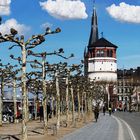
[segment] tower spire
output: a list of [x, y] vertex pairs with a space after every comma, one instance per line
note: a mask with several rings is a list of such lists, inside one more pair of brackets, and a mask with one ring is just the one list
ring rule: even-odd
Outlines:
[[91, 24], [91, 31], [89, 41], [88, 47], [89, 45], [89, 47], [93, 45], [92, 44], [98, 40], [98, 30], [97, 17], [95, 5], [95, 0], [94, 0], [93, 9], [92, 19]]

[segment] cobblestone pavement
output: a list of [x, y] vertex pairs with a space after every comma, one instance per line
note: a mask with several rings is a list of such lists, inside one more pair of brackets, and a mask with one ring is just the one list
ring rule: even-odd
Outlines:
[[136, 140], [135, 137], [132, 132], [130, 126], [128, 129], [128, 127], [124, 121], [114, 116], [109, 116], [107, 113], [105, 116], [101, 113], [100, 112], [100, 116], [97, 123], [95, 122], [93, 122], [80, 129], [79, 129], [72, 133], [64, 136], [61, 140]]

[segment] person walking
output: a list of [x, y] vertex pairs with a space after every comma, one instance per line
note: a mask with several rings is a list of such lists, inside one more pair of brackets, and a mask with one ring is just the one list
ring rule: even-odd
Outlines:
[[105, 104], [103, 107], [103, 115], [105, 115], [106, 109]]
[[108, 110], [109, 112], [110, 117], [111, 115], [112, 110], [111, 105]]
[[99, 116], [99, 107], [97, 106], [95, 106], [94, 113], [95, 119], [97, 123], [97, 120]]

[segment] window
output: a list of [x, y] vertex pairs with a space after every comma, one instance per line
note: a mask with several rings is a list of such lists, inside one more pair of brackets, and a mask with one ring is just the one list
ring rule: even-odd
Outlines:
[[100, 52], [101, 57], [104, 57], [104, 51], [102, 49]]
[[111, 50], [107, 50], [107, 57], [113, 57], [113, 51]]
[[96, 53], [96, 57], [104, 57], [104, 50], [98, 50]]
[[130, 91], [130, 89], [128, 87], [127, 90], [128, 94]]
[[118, 92], [119, 94], [119, 90], [118, 88]]
[[119, 93], [121, 93], [121, 88], [119, 88]]

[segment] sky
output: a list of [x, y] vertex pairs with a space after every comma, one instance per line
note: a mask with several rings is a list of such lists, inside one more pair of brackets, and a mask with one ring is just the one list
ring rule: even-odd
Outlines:
[[[58, 27], [62, 29], [61, 33], [46, 36], [46, 42], [34, 49], [35, 52], [44, 52], [42, 51], [52, 52], [60, 48], [64, 48], [64, 55], [69, 57], [72, 52], [76, 56], [67, 61], [71, 63], [79, 64], [83, 57], [83, 53], [85, 48], [88, 44], [91, 27], [91, 18], [93, 10], [93, 6], [94, 0], [0, 0], [0, 15], [2, 18], [2, 23], [0, 26], [0, 32], [3, 34], [9, 33], [9, 28], [15, 28], [21, 36], [23, 34], [27, 38], [35, 34], [39, 34], [45, 31], [46, 27], [50, 27], [52, 31]], [[118, 46], [117, 53], [118, 67], [119, 69], [126, 68], [135, 68], [140, 66], [140, 43], [139, 39], [140, 35], [140, 0], [95, 0], [95, 6], [97, 11], [98, 19], [98, 25], [99, 35], [101, 38], [101, 32], [103, 32], [103, 36], [108, 40], [114, 44]], [[8, 50], [8, 46], [11, 44], [5, 43], [0, 45], [0, 59], [5, 63], [10, 62], [15, 60], [10, 60], [9, 55], [13, 53], [16, 57], [21, 56], [21, 52], [19, 48], [15, 48], [12, 50]], [[50, 63], [52, 62], [63, 61], [60, 57], [48, 56], [47, 59]]]

